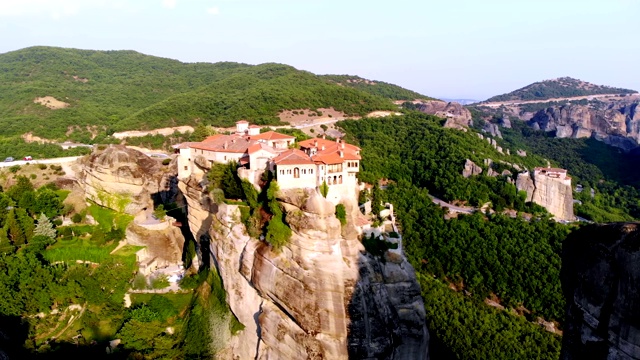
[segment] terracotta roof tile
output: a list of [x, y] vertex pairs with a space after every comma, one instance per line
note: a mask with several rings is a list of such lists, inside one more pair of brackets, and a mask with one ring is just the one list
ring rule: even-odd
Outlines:
[[288, 140], [295, 139], [295, 137], [283, 134], [278, 133], [273, 131], [267, 131], [269, 132], [262, 133], [258, 135], [251, 136], [252, 141], [253, 140]]
[[272, 160], [278, 165], [294, 165], [315, 164], [308, 155], [302, 151], [297, 149], [290, 149], [283, 152]]

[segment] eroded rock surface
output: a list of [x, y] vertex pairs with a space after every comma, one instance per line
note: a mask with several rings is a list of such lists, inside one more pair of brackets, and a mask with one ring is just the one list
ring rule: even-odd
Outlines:
[[590, 105], [576, 105], [556, 106], [538, 111], [527, 123], [535, 128], [549, 132], [555, 131], [557, 137], [583, 138], [593, 136], [613, 146], [619, 147], [625, 150], [630, 150], [638, 146], [640, 142], [640, 112], [638, 108], [638, 101], [628, 101], [624, 100], [610, 103], [598, 103]]
[[469, 159], [466, 159], [463, 171], [462, 172], [463, 177], [467, 178], [471, 176], [478, 175], [482, 173], [482, 168]]
[[418, 106], [418, 110], [424, 113], [438, 116], [447, 119], [445, 126], [451, 128], [465, 129], [470, 125], [472, 118], [470, 111], [457, 102], [447, 102], [436, 100], [432, 100], [430, 101], [422, 101]]
[[589, 225], [572, 233], [563, 244], [561, 280], [567, 304], [567, 312], [564, 331], [561, 359], [566, 360], [591, 359], [608, 359], [635, 360], [640, 359], [640, 290], [640, 223], [614, 223], [616, 224]]
[[536, 175], [536, 173], [523, 172], [518, 174], [516, 181], [516, 187], [518, 191], [525, 191], [527, 194], [526, 202], [531, 201], [546, 208], [549, 213], [553, 215], [556, 220], [573, 221], [575, 218], [573, 212], [573, 194], [570, 179], [566, 180], [557, 179], [549, 176], [541, 175]]
[[130, 149], [121, 145], [111, 145], [102, 151], [96, 151], [81, 160], [81, 170], [79, 174], [79, 182], [85, 191], [87, 198], [102, 206], [108, 207], [118, 211], [123, 211], [133, 215], [153, 205], [151, 195], [167, 190], [167, 179], [162, 166], [159, 162], [136, 150]]
[[[336, 208], [314, 190], [281, 191], [278, 196], [293, 232], [290, 242], [279, 252], [275, 252], [265, 242], [249, 237], [240, 221], [240, 212], [236, 206], [213, 204], [201, 187], [198, 179], [192, 177], [178, 184], [188, 204], [189, 225], [197, 238], [210, 237], [211, 250], [227, 291], [229, 305], [236, 316], [246, 327], [239, 335], [234, 337], [225, 351], [225, 356], [244, 359], [346, 359], [350, 356], [363, 359], [428, 359], [428, 334], [425, 323], [424, 306], [413, 269], [404, 257], [384, 263], [366, 254], [353, 225], [343, 228], [334, 214]], [[354, 223], [357, 206], [347, 203], [346, 207], [350, 223]]]

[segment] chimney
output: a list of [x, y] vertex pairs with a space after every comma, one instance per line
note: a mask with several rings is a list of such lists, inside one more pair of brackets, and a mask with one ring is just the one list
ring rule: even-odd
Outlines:
[[326, 139], [326, 135], [324, 133], [322, 136], [322, 139]]
[[345, 149], [345, 144], [343, 141], [341, 144], [341, 148], [344, 149]]
[[338, 143], [340, 143], [340, 138], [336, 138], [336, 143], [340, 144]]
[[339, 152], [340, 157], [343, 158], [344, 157], [344, 153], [341, 149]]
[[228, 145], [228, 143], [226, 140], [225, 143], [223, 145], [223, 149], [227, 149]]
[[325, 150], [325, 146], [323, 145], [322, 144], [321, 150], [324, 151]]

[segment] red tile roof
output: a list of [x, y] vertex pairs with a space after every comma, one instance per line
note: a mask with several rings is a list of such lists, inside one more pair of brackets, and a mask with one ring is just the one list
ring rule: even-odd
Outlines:
[[269, 132], [262, 133], [258, 135], [251, 136], [251, 140], [290, 140], [295, 139], [295, 137], [278, 133], [273, 131], [267, 131]]
[[238, 153], [242, 153], [246, 152], [249, 146], [255, 143], [255, 141], [251, 141], [244, 137], [236, 135], [224, 135], [219, 134], [208, 137], [204, 142], [197, 143], [190, 143], [191, 148], [217, 152]]
[[275, 165], [294, 165], [315, 164], [308, 155], [302, 151], [297, 149], [290, 149], [283, 152], [272, 160], [277, 164]]
[[277, 153], [273, 148], [266, 145], [265, 143], [259, 142], [249, 146], [248, 150], [248, 154], [252, 154], [256, 152], [261, 150], [265, 150], [273, 154]]

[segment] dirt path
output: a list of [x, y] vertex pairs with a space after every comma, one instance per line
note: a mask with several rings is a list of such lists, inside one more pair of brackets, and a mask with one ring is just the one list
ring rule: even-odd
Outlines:
[[77, 316], [74, 317], [73, 314], [67, 325], [60, 331], [55, 335], [50, 338], [52, 339], [56, 339], [64, 334], [68, 329], [77, 319], [81, 318], [85, 310], [86, 310], [87, 304], [85, 303], [80, 311]]

